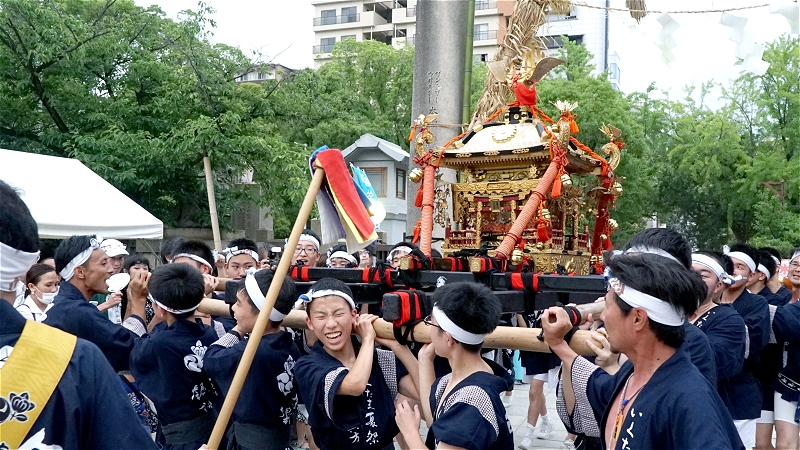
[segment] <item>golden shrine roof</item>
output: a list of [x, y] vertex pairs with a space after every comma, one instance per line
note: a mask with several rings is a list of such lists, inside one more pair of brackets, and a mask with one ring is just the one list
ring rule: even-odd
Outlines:
[[[488, 165], [513, 165], [524, 162], [528, 164], [532, 162], [545, 164], [550, 162], [549, 145], [549, 138], [545, 133], [544, 126], [539, 120], [530, 120], [514, 123], [486, 123], [480, 130], [470, 133], [457, 143], [455, 148], [451, 147], [445, 150], [440, 163], [444, 166], [457, 167]], [[570, 163], [565, 167], [568, 172], [593, 173], [600, 173], [601, 162], [571, 144], [566, 155]]]

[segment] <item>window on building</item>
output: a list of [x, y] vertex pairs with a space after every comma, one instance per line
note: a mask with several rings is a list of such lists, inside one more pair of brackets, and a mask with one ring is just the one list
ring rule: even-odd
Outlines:
[[578, 45], [582, 44], [583, 36], [581, 35], [570, 35], [572, 36], [545, 36], [541, 38], [546, 47], [551, 50], [560, 48], [564, 46], [564, 37], [568, 40]]
[[473, 39], [476, 40], [488, 40], [488, 24], [475, 24], [474, 26]]
[[321, 11], [321, 25], [327, 25], [336, 24], [336, 10], [334, 9], [332, 10], [325, 10]]
[[362, 168], [367, 175], [374, 190], [379, 198], [386, 198], [387, 174], [387, 168]]
[[356, 35], [345, 35], [341, 37], [340, 40], [343, 41], [350, 39], [356, 40]]
[[474, 57], [473, 61], [474, 63], [481, 62], [487, 62], [488, 60], [488, 54], [475, 54]]
[[350, 23], [358, 21], [357, 7], [353, 6], [354, 7], [345, 7], [341, 8], [341, 14], [342, 18], [341, 23]]
[[406, 199], [406, 171], [402, 169], [396, 169], [396, 198], [401, 199]]
[[335, 37], [330, 37], [332, 38], [321, 38], [320, 41], [320, 53], [331, 53], [333, 50], [335, 43]]
[[612, 62], [609, 66], [609, 78], [612, 79], [619, 79], [619, 69], [617, 64]]

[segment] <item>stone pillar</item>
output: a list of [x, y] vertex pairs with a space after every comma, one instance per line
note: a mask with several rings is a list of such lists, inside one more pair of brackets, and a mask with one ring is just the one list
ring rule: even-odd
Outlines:
[[[416, 7], [416, 27], [412, 108], [412, 121], [422, 114], [439, 113], [433, 124], [462, 124], [462, 100], [463, 96], [466, 41], [469, 0], [418, 0]], [[413, 235], [413, 229], [421, 214], [421, 209], [414, 206], [413, 201], [420, 184], [409, 182], [407, 191], [409, 196], [406, 231], [409, 241]], [[435, 146], [441, 146], [462, 132], [461, 127], [441, 127], [435, 126], [431, 128], [435, 138]], [[444, 238], [444, 230], [439, 224], [433, 224], [434, 248], [440, 249], [441, 243], [434, 240]], [[438, 172], [443, 174], [442, 179], [452, 182], [456, 181], [456, 174], [454, 170], [440, 168]], [[419, 167], [411, 160], [410, 170]], [[413, 141], [409, 152], [414, 155]]]

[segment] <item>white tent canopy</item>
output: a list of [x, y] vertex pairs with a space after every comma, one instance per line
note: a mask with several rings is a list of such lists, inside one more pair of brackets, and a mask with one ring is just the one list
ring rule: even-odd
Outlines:
[[163, 223], [78, 160], [0, 149], [0, 179], [17, 189], [30, 210], [38, 225], [40, 238], [64, 238], [74, 235], [96, 234], [104, 238], [129, 239], [161, 239], [163, 235]]

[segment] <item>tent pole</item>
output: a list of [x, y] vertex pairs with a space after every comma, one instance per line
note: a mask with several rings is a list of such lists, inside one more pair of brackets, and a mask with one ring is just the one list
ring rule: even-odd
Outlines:
[[209, 207], [212, 230], [215, 250], [219, 253], [222, 249], [221, 244], [221, 239], [215, 197], [210, 159], [208, 156], [204, 156], [203, 160]]

